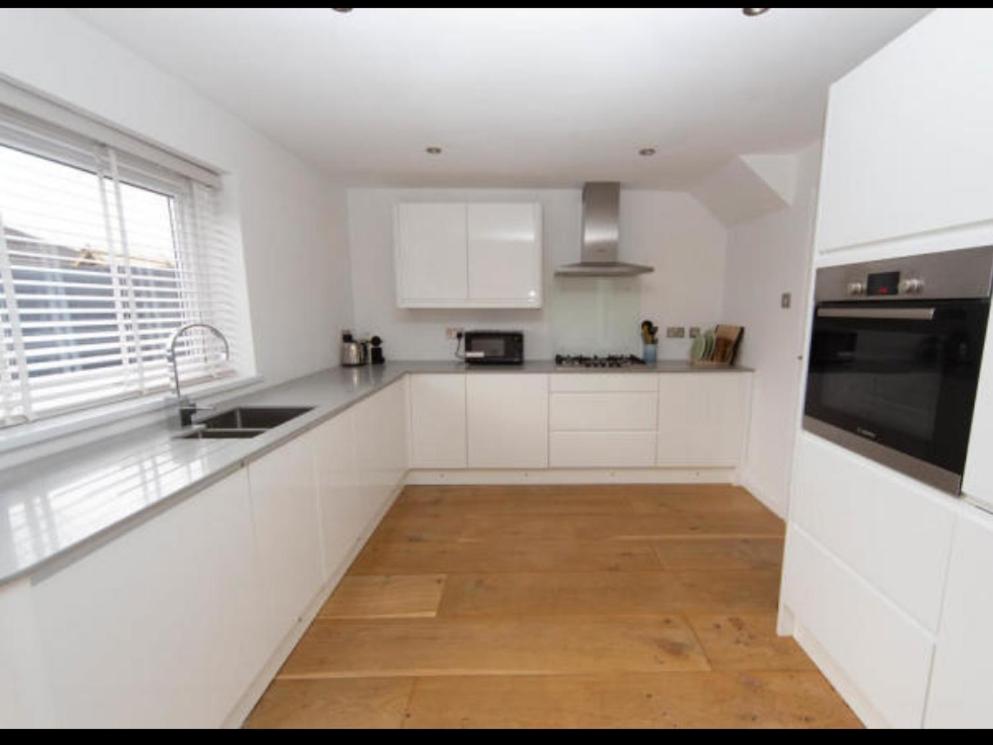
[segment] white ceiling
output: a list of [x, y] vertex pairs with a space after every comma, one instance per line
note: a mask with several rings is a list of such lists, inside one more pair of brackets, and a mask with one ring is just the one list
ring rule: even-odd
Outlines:
[[[77, 9], [77, 13], [331, 175], [353, 184], [572, 186], [587, 180], [619, 180], [630, 186], [674, 188], [690, 184], [734, 154], [787, 151], [820, 137], [827, 85], [915, 22], [925, 9], [776, 9], [752, 19], [736, 9], [356, 9], [347, 15], [320, 8], [174, 9]], [[423, 151], [428, 144], [444, 147], [443, 155], [431, 157]], [[658, 149], [653, 158], [638, 157], [641, 146]]]

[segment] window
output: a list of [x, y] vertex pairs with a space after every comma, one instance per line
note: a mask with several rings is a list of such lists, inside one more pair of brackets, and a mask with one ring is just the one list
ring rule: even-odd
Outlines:
[[[237, 320], [234, 259], [217, 226], [215, 188], [129, 153], [0, 107], [0, 427], [59, 413], [168, 390], [173, 376], [165, 355], [166, 341], [180, 325], [200, 320], [220, 327], [235, 348]], [[195, 332], [185, 336], [177, 347], [177, 360], [183, 385], [231, 375], [236, 367], [210, 333]]]

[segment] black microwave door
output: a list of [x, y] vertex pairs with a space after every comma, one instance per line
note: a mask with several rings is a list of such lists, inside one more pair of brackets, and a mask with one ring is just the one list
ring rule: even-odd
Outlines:
[[[929, 303], [852, 303], [817, 306], [813, 329], [804, 414], [961, 475], [963, 471], [980, 368], [989, 306], [988, 301], [944, 301]], [[901, 315], [901, 309], [922, 311], [915, 319], [913, 312]]]

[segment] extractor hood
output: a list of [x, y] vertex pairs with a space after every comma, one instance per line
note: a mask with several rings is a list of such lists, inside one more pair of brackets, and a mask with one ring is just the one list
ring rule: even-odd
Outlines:
[[583, 186], [582, 235], [581, 262], [559, 266], [555, 272], [556, 276], [599, 277], [626, 277], [653, 272], [654, 267], [625, 263], [618, 260], [620, 183], [615, 182], [590, 182]]

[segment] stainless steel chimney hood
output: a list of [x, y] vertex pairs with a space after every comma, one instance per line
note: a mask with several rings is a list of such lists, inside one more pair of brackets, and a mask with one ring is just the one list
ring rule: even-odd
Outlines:
[[599, 277], [626, 277], [653, 272], [653, 267], [618, 262], [620, 184], [616, 182], [590, 182], [583, 186], [582, 239], [581, 262], [559, 266], [555, 272], [556, 276]]

